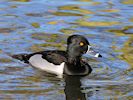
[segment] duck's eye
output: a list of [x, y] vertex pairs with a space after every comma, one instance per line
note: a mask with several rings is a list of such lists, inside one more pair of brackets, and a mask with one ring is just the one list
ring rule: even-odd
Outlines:
[[82, 42], [79, 43], [80, 46], [84, 46], [84, 43]]

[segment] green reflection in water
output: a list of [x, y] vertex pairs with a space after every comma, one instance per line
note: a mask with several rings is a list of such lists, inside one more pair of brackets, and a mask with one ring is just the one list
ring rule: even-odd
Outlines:
[[[133, 41], [133, 35], [131, 35], [129, 39], [125, 42], [123, 48], [122, 46], [121, 51], [124, 53], [120, 55], [119, 58], [126, 61], [127, 62], [129, 62], [127, 63], [131, 65], [132, 72], [133, 70], [133, 45], [132, 47], [133, 43], [132, 45]], [[131, 70], [130, 69], [130, 71], [131, 71]]]
[[101, 2], [90, 0], [80, 0], [78, 1], [85, 2], [89, 2], [94, 6], [101, 4]]
[[94, 0], [92, 0], [78, 0], [84, 2], [90, 2]]
[[74, 5], [67, 5], [59, 7], [59, 10], [68, 10], [75, 11], [79, 12], [83, 14], [93, 14], [95, 13], [89, 10], [83, 9], [80, 8], [80, 6]]
[[[110, 96], [112, 95], [110, 95], [113, 90], [114, 92], [113, 91], [112, 96], [111, 98], [114, 100], [117, 100], [121, 98], [119, 97], [123, 97], [123, 100], [131, 100], [132, 96], [128, 96], [128, 94], [131, 90], [129, 89], [132, 88], [133, 88], [133, 86], [131, 85], [119, 85], [121, 86], [117, 85], [111, 85], [107, 87], [107, 89], [106, 96]], [[129, 87], [130, 87], [131, 88], [129, 88]], [[127, 99], [128, 98], [130, 99]]]
[[57, 34], [43, 33], [33, 33], [31, 37], [34, 39], [41, 40], [43, 40], [47, 42], [51, 42], [62, 43], [66, 43], [65, 39], [66, 41], [66, 36], [64, 35]]
[[13, 61], [10, 59], [4, 58], [0, 58], [0, 63], [8, 63]]
[[38, 90], [40, 89], [34, 90], [18, 90], [20, 89], [16, 90], [7, 90], [3, 91], [5, 90], [1, 91], [0, 92], [1, 94], [5, 93], [16, 94], [27, 94], [25, 95], [32, 94], [37, 94], [35, 95], [39, 94], [38, 95], [41, 93], [44, 93], [52, 91], [54, 89], [49, 89], [51, 88], [47, 89], [42, 89]]
[[133, 0], [122, 0], [122, 3], [125, 4], [133, 4]]
[[31, 23], [31, 25], [35, 28], [39, 28], [40, 27], [39, 23], [35, 22]]
[[34, 39], [39, 40], [44, 40], [45, 42], [46, 43], [39, 44], [35, 44], [33, 45], [29, 48], [30, 50], [35, 52], [36, 51], [41, 51], [49, 47], [51, 47], [57, 49], [63, 50], [67, 47], [63, 46], [64, 45], [66, 44], [66, 37], [68, 36], [58, 34], [54, 34], [42, 33], [33, 33], [31, 37]]
[[7, 34], [8, 34], [14, 31], [15, 30], [17, 29], [15, 28], [0, 28], [0, 33]]
[[24, 2], [28, 2], [32, 0], [11, 0], [13, 1]]
[[77, 32], [77, 30], [70, 29], [66, 28], [62, 29], [59, 31], [66, 34], [72, 34]]
[[29, 49], [34, 52], [36, 52], [46, 50], [46, 48], [51, 47], [57, 49], [63, 50], [67, 47], [62, 46], [62, 43], [56, 43], [52, 42], [54, 43], [50, 43], [40, 44], [36, 44], [32, 45]]
[[87, 26], [85, 27], [95, 26], [93, 27], [98, 26], [110, 26], [122, 24], [119, 22], [117, 22], [113, 21], [115, 22], [111, 21], [113, 22], [109, 21], [111, 22], [107, 21], [98, 21], [100, 22], [94, 21], [89, 21], [83, 20], [79, 20], [74, 24], [77, 24], [81, 26]]
[[103, 12], [107, 12], [112, 13], [119, 12], [119, 9], [107, 9], [105, 10], [100, 10]]
[[64, 12], [53, 12], [53, 15], [60, 16], [82, 16], [84, 15], [76, 13]]
[[127, 73], [133, 71], [133, 34], [126, 31], [133, 28], [133, 26], [125, 26], [124, 28], [117, 30], [108, 30], [109, 32], [113, 32], [114, 33], [118, 36], [128, 36], [129, 38], [124, 44], [122, 48], [118, 50], [115, 51], [122, 52], [122, 54], [118, 56], [119, 58], [125, 61], [130, 65], [130, 69], [127, 69], [125, 72]]
[[129, 21], [133, 22], [133, 17], [131, 18], [130, 19]]

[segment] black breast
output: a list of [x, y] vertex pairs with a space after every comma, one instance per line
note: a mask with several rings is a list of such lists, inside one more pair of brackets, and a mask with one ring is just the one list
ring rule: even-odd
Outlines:
[[88, 63], [81, 61], [79, 61], [81, 62], [75, 65], [67, 63], [65, 64], [64, 73], [70, 75], [87, 75], [92, 72], [92, 69]]

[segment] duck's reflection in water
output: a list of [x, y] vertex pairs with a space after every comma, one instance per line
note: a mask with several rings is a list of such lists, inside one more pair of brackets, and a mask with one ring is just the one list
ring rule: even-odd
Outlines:
[[[92, 95], [92, 91], [91, 94], [90, 92], [88, 96], [88, 93], [86, 94], [82, 92], [81, 83], [80, 79], [82, 78], [79, 76], [65, 76], [65, 80], [66, 86], [65, 84], [65, 88], [64, 92], [65, 90], [66, 100], [87, 100], [87, 98], [89, 95], [91, 96]], [[87, 97], [85, 96], [87, 95]]]

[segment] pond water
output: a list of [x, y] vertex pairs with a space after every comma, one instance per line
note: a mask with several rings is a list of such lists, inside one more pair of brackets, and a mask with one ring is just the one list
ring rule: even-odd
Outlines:
[[[67, 100], [129, 100], [133, 100], [133, 0], [0, 0], [0, 100]], [[60, 79], [48, 74], [36, 70], [28, 65], [13, 59], [7, 54], [30, 53], [43, 50], [52, 50], [56, 49], [65, 50], [66, 46], [66, 40], [68, 36], [73, 34], [80, 34], [85, 36], [89, 40], [91, 45], [98, 51], [102, 54], [103, 58], [94, 58], [90, 56], [84, 56], [83, 58], [90, 64], [94, 71], [90, 75], [83, 77], [71, 77], [65, 76], [64, 78]]]

